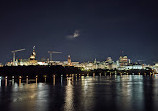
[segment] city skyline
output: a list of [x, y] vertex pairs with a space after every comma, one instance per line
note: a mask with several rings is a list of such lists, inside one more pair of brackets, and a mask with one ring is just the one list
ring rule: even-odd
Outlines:
[[[30, 51], [29, 51], [28, 50], [23, 48], [24, 49], [20, 49], [11, 51], [12, 55], [12, 59], [11, 57], [10, 61], [6, 61], [8, 62], [13, 61], [17, 59], [19, 60], [22, 59], [29, 59], [29, 56], [27, 57], [25, 58], [22, 57], [23, 55], [28, 54], [28, 53], [29, 52], [29, 54], [30, 55], [31, 55]], [[59, 61], [61, 60], [54, 60], [57, 59], [58, 56], [61, 56], [62, 52], [50, 51], [48, 51], [46, 56], [41, 58], [37, 57], [41, 54], [38, 53], [36, 56], [36, 60], [40, 60], [39, 61], [42, 59], [48, 60], [49, 58], [49, 60], [53, 59], [53, 61]], [[80, 62], [89, 62], [87, 61], [91, 62], [94, 61], [98, 58], [93, 58], [92, 60], [84, 61], [77, 61]], [[125, 54], [124, 55], [123, 51], [120, 52], [122, 52], [120, 56], [118, 58], [122, 56], [122, 57], [125, 56], [129, 56]], [[34, 45], [33, 49], [36, 53], [37, 52], [35, 48], [35, 47]], [[106, 59], [107, 59], [111, 56], [105, 57], [105, 60], [102, 61], [106, 61]], [[58, 53], [61, 55], [57, 55], [53, 53]], [[67, 54], [66, 57], [70, 56], [70, 54]], [[61, 61], [65, 61], [67, 58], [64, 58], [66, 59]], [[19, 54], [19, 53], [23, 53], [24, 54]], [[99, 60], [97, 60], [97, 61], [101, 61]], [[51, 56], [50, 54], [51, 52]], [[115, 61], [117, 61], [116, 59]], [[142, 61], [144, 61], [143, 59]], [[136, 60], [135, 62], [137, 62]]]
[[1, 36], [0, 47], [1, 52], [0, 55], [0, 62], [5, 63], [12, 59], [12, 55], [11, 51], [17, 49], [26, 48], [28, 52], [22, 52], [18, 53], [17, 57], [28, 58], [32, 50], [32, 46], [36, 46], [37, 53], [39, 58], [45, 57], [49, 57], [47, 51], [54, 50], [64, 52], [60, 55], [54, 55], [53, 57], [57, 60], [65, 60], [65, 57], [70, 54], [73, 60], [82, 62], [85, 61], [91, 61], [97, 58], [97, 60], [101, 61], [105, 60], [109, 56], [113, 58], [113, 60], [117, 60], [121, 54], [122, 49], [125, 54], [134, 61], [139, 60], [144, 60], [148, 64], [153, 64], [153, 62], [158, 62], [158, 54], [156, 44], [158, 40], [157, 27], [158, 23], [157, 18], [158, 18], [157, 11], [158, 10], [155, 2], [150, 0], [150, 2], [141, 0], [137, 1], [108, 1], [72, 1], [74, 0], [60, 2], [56, 0], [54, 1], [29, 1], [7, 1], [2, 1], [0, 9], [2, 14], [0, 18], [0, 38]]
[[[35, 50], [36, 54], [36, 60], [41, 61], [42, 59], [46, 61], [49, 59], [53, 58], [51, 59], [54, 61], [67, 61], [67, 57], [71, 54], [65, 54], [64, 52], [48, 51], [47, 50], [47, 54], [44, 56], [40, 58], [40, 52], [37, 53], [37, 49], [36, 51], [35, 47], [34, 45], [32, 49]], [[137, 59], [137, 58], [134, 59], [130, 58], [130, 56], [126, 54], [125, 54], [123, 50], [122, 51], [121, 49], [120, 54], [117, 58], [113, 58], [112, 56], [103, 57], [105, 58], [101, 60], [97, 58], [91, 58], [90, 56], [90, 59], [83, 61], [76, 61], [73, 56], [72, 54], [71, 56], [74, 62], [78, 62], [82, 63], [83, 62], [94, 62], [95, 60], [100, 61], [105, 61], [110, 57], [111, 57], [113, 61], [118, 61], [120, 57], [127, 56], [131, 61], [131, 63], [139, 63], [141, 60], [141, 63], [145, 64], [148, 64], [152, 65], [158, 62], [152, 62], [151, 64], [147, 62], [147, 63], [146, 62], [146, 60]], [[24, 60], [29, 59], [30, 56], [32, 52], [32, 50], [24, 49], [17, 49], [19, 50], [10, 51], [12, 55], [11, 56], [9, 60], [2, 64], [7, 64], [5, 63], [13, 61], [13, 58], [20, 60], [22, 59]], [[50, 52], [60, 53], [58, 54], [53, 54], [51, 55], [52, 57], [50, 58]], [[15, 52], [15, 57], [12, 56], [14, 56], [13, 52], [16, 51], [18, 52]], [[28, 55], [27, 57], [25, 56]], [[0, 63], [2, 63], [1, 61]]]

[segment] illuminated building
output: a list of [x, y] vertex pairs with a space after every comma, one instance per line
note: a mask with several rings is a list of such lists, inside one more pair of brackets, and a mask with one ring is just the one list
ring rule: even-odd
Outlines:
[[71, 58], [69, 54], [68, 56], [68, 65], [71, 66], [72, 66]]
[[80, 63], [78, 62], [72, 62], [72, 66], [77, 67], [81, 67]]
[[157, 63], [151, 68], [153, 68], [155, 73], [158, 73], [158, 63]]
[[129, 58], [128, 60], [127, 56], [122, 56], [124, 57], [120, 56], [119, 61], [119, 65], [122, 66], [127, 66], [129, 63]]
[[35, 45], [33, 48], [33, 51], [29, 59], [29, 65], [37, 65], [38, 64], [36, 58]]
[[35, 60], [36, 57], [35, 46], [33, 47], [33, 51], [30, 57], [30, 60]]
[[[20, 66], [18, 65], [22, 66], [35, 65], [39, 65], [36, 59], [35, 45], [33, 48], [33, 51], [29, 59], [18, 59], [20, 60], [16, 59], [16, 61], [15, 59], [14, 66]], [[12, 66], [12, 62], [8, 62], [6, 65], [8, 66]], [[41, 64], [41, 63], [40, 62], [40, 64]]]
[[[142, 64], [134, 64], [130, 63], [130, 59], [127, 58], [127, 56], [120, 56], [119, 60], [118, 60], [115, 62], [113, 61], [111, 57], [106, 57], [108, 58], [104, 61], [98, 61], [95, 59], [94, 61], [90, 62], [89, 61], [87, 62], [81, 63], [77, 62], [73, 62], [72, 63], [71, 58], [69, 54], [68, 57], [67, 61], [51, 61], [51, 64], [50, 63], [50, 61], [43, 58], [43, 59], [40, 60], [42, 61], [37, 61], [36, 58], [35, 46], [34, 45], [32, 53], [28, 59], [17, 59], [14, 61], [14, 65], [17, 66], [22, 66], [35, 65], [55, 65], [70, 66], [79, 67], [83, 69], [83, 70], [87, 70], [104, 69], [110, 69], [110, 70], [114, 69], [123, 70], [138, 69], [142, 69], [151, 68], [157, 71], [155, 72], [158, 72], [158, 64], [155, 64], [155, 66], [146, 65]], [[13, 62], [12, 61], [5, 64], [8, 66], [13, 66]], [[61, 52], [57, 52], [55, 53], [59, 53]], [[1, 63], [0, 66], [1, 67], [2, 67]]]
[[112, 64], [113, 66], [113, 62], [111, 57], [108, 57], [106, 60], [107, 69], [113, 69]]
[[112, 63], [113, 62], [111, 57], [108, 57], [106, 61], [109, 63]]
[[124, 70], [137, 69], [143, 69], [143, 66], [141, 65], [127, 65], [129, 66], [125, 66], [124, 69]]
[[2, 63], [0, 63], [0, 67], [3, 67]]

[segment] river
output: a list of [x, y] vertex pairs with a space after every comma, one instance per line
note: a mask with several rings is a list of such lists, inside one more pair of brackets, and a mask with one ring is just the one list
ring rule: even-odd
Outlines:
[[19, 79], [17, 80], [4, 78], [0, 78], [0, 111], [158, 111], [158, 75], [151, 76], [135, 75], [126, 75], [118, 76], [120, 75], [106, 76], [82, 76], [76, 77], [74, 74], [73, 77], [69, 77], [65, 78], [62, 77], [57, 79], [58, 78], [53, 77], [51, 82], [47, 82], [47, 78], [45, 78], [45, 82], [41, 82], [37, 80], [27, 79], [28, 80]]

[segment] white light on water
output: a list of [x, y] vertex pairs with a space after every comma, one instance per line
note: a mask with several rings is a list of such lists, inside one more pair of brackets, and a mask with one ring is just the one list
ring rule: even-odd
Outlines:
[[0, 88], [1, 86], [1, 76], [0, 78]]

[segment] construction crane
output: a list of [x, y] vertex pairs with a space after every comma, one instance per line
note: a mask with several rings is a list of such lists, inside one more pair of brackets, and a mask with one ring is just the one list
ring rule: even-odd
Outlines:
[[21, 49], [17, 50], [11, 51], [13, 54], [13, 65], [15, 65], [15, 53], [18, 52], [26, 50], [24, 49]]
[[50, 54], [50, 61], [52, 61], [52, 54], [55, 53], [62, 53], [62, 52], [50, 51], [47, 52]]

